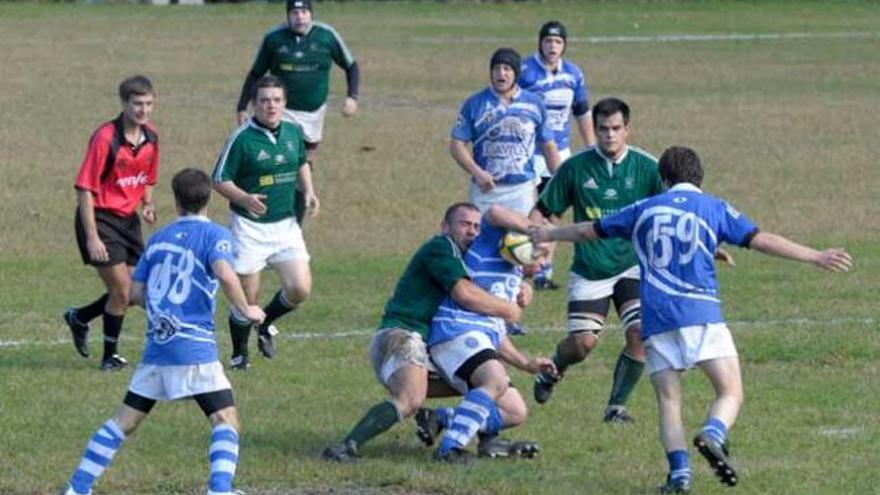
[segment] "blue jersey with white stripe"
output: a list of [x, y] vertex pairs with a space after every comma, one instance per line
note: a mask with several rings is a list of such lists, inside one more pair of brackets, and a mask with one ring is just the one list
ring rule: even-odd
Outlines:
[[497, 184], [518, 184], [535, 180], [534, 154], [537, 146], [553, 140], [553, 136], [547, 124], [545, 107], [540, 97], [530, 92], [518, 88], [508, 105], [489, 87], [469, 97], [463, 105], [451, 132], [452, 139], [473, 143], [473, 158], [479, 167], [491, 174]]
[[601, 218], [595, 226], [601, 237], [624, 237], [632, 240], [641, 270], [640, 294], [642, 317], [642, 338], [688, 326], [723, 322], [714, 258], [716, 250], [722, 242], [746, 247], [758, 229], [752, 221], [723, 200], [704, 193], [691, 184], [678, 184], [666, 192], [631, 205], [612, 215]]
[[559, 150], [564, 150], [570, 148], [570, 139], [572, 106], [580, 103], [589, 109], [588, 90], [583, 72], [574, 64], [565, 60], [560, 60], [558, 69], [554, 72], [545, 66], [539, 54], [535, 53], [524, 61], [518, 82], [521, 87], [542, 97], [545, 105], [548, 125]]
[[147, 317], [147, 336], [142, 363], [165, 366], [197, 364], [216, 361], [218, 357], [214, 328], [215, 297], [219, 284], [211, 265], [219, 259], [233, 264], [232, 246], [233, 240], [229, 231], [204, 217], [196, 216], [184, 216], [155, 233], [149, 240], [133, 274], [133, 280], [145, 283], [144, 300]]
[[[502, 258], [499, 252], [499, 246], [505, 230], [492, 226], [484, 219], [481, 226], [481, 231], [468, 250], [464, 257], [465, 264], [472, 281], [483, 289], [497, 297], [511, 302], [516, 300], [522, 278], [522, 269]], [[430, 346], [453, 339], [457, 336], [472, 331], [482, 332], [489, 336], [496, 349], [500, 343], [501, 339], [506, 333], [505, 323], [501, 318], [488, 316], [470, 311], [455, 302], [451, 296], [447, 296], [441, 303], [432, 320], [427, 343]]]

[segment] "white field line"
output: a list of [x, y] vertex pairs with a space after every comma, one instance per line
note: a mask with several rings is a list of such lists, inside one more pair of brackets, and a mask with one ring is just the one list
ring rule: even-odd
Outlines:
[[[876, 318], [850, 317], [828, 319], [796, 318], [761, 320], [728, 321], [728, 325], [732, 330], [750, 328], [764, 328], [785, 325], [796, 325], [812, 327], [821, 326], [866, 325], [875, 325], [879, 323]], [[291, 341], [297, 340], [336, 339], [367, 336], [375, 332], [375, 328], [358, 329], [335, 332], [300, 332], [294, 333], [282, 331], [276, 338]], [[71, 345], [70, 338], [63, 338], [50, 340], [0, 340], [0, 349], [23, 347]], [[561, 334], [565, 331], [561, 325], [557, 327], [527, 327], [528, 333], [557, 333]], [[135, 336], [125, 336], [125, 340], [140, 342], [144, 340], [143, 334], [139, 333]], [[101, 339], [100, 332], [93, 332], [91, 341], [97, 342]], [[609, 325], [605, 328], [610, 331], [620, 330], [619, 325]], [[221, 333], [226, 328], [220, 328]]]
[[[805, 32], [794, 32], [792, 33], [752, 33], [679, 34], [663, 35], [598, 36], [578, 37], [571, 37], [567, 39], [568, 43], [610, 44], [625, 43], [671, 43], [696, 42], [762, 41], [771, 41], [817, 39], [836, 39], [875, 38], [880, 37], [880, 32], [829, 32], [825, 33]], [[416, 43], [435, 44], [492, 43], [513, 43], [534, 41], [534, 37], [416, 37], [411, 40]]]

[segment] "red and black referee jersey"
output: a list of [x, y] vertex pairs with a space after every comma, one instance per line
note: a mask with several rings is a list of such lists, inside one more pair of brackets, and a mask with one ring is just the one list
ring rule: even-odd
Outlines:
[[135, 147], [127, 142], [124, 135], [123, 117], [121, 113], [117, 118], [104, 124], [96, 130], [92, 136], [84, 159], [80, 167], [75, 184], [75, 188], [92, 192], [95, 198], [94, 203], [95, 209], [108, 211], [122, 218], [134, 214], [145, 193], [146, 186], [156, 185], [157, 180], [160, 155], [156, 130], [149, 124], [143, 128], [143, 141]]

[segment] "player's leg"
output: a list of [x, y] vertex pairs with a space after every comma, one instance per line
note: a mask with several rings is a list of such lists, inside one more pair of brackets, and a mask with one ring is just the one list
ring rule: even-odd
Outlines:
[[707, 460], [723, 484], [733, 486], [739, 481], [729, 458], [729, 453], [727, 445], [727, 438], [729, 430], [734, 424], [743, 401], [743, 391], [738, 356], [728, 356], [700, 362], [699, 366], [712, 383], [716, 396], [709, 410], [708, 417], [701, 430], [694, 439], [694, 445]]
[[[536, 456], [540, 450], [537, 442], [530, 441], [512, 440], [501, 438], [496, 434], [487, 433], [484, 427], [478, 434], [479, 441], [477, 451], [481, 457], [501, 458], [516, 457], [531, 458]], [[504, 394], [495, 401], [502, 419], [502, 429], [514, 428], [524, 423], [528, 415], [528, 409], [522, 396], [516, 388], [509, 386]]]
[[[95, 267], [107, 290], [108, 298], [103, 312], [104, 338], [103, 355], [101, 365], [101, 370], [112, 371], [122, 369], [127, 365], [127, 361], [118, 353], [118, 342], [121, 332], [125, 314], [129, 304], [129, 295], [131, 284], [131, 268], [123, 262], [111, 265]], [[112, 245], [108, 245], [108, 252], [112, 251]]]
[[[249, 356], [248, 343], [251, 330], [253, 325], [251, 321], [237, 311], [234, 306], [230, 306], [228, 321], [232, 346], [232, 356], [230, 362], [231, 369], [241, 370], [245, 370], [249, 368]], [[253, 273], [238, 273], [239, 279], [246, 297], [248, 304], [257, 304], [260, 289], [261, 279], [261, 272], [257, 271]]]
[[657, 400], [660, 425], [660, 439], [665, 451], [669, 467], [666, 485], [660, 489], [668, 493], [676, 493], [683, 492], [690, 486], [691, 472], [681, 411], [682, 405], [681, 382], [682, 371], [670, 367], [656, 372], [651, 375], [651, 380]]
[[610, 394], [604, 417], [605, 423], [628, 423], [634, 421], [625, 407], [631, 393], [642, 376], [645, 365], [645, 353], [641, 336], [641, 318], [638, 280], [629, 278], [621, 278], [615, 285], [613, 298], [624, 332], [626, 343], [619, 356], [615, 366]]
[[[249, 304], [257, 304], [260, 290], [260, 273], [267, 265], [270, 257], [275, 249], [271, 239], [272, 231], [271, 225], [257, 223], [233, 212], [230, 215], [230, 227], [234, 240], [234, 270], [238, 275]], [[231, 307], [228, 320], [233, 350], [230, 365], [232, 369], [245, 370], [249, 367], [249, 359], [248, 342], [252, 326], [252, 322]]]
[[210, 470], [208, 495], [231, 495], [233, 491], [233, 483], [239, 458], [239, 434], [240, 428], [239, 417], [231, 389], [224, 389], [194, 396], [195, 400], [212, 425], [211, 440], [209, 450], [209, 456]]
[[122, 404], [111, 419], [107, 420], [92, 436], [81, 458], [79, 465], [69, 480], [65, 495], [83, 495], [90, 494], [92, 486], [98, 477], [102, 475], [128, 435], [136, 429], [157, 401], [133, 393], [129, 390]]

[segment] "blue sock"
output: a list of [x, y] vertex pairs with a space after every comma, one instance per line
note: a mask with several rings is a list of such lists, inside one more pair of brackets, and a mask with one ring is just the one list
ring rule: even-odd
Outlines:
[[85, 494], [89, 493], [94, 482], [110, 464], [113, 458], [125, 439], [125, 435], [111, 418], [106, 422], [94, 433], [83, 454], [79, 465], [69, 481], [70, 485], [77, 494]]
[[493, 400], [483, 391], [479, 389], [475, 389], [468, 392], [455, 409], [453, 418], [442, 439], [439, 449], [440, 454], [446, 454], [454, 448], [463, 449], [475, 437], [477, 433], [491, 415], [491, 411], [496, 408]]
[[684, 478], [689, 479], [691, 478], [691, 470], [689, 464], [689, 455], [687, 450], [678, 450], [666, 453], [669, 466], [669, 472], [670, 480], [676, 480]]
[[210, 469], [209, 487], [210, 493], [223, 494], [232, 493], [233, 481], [238, 463], [239, 443], [239, 436], [235, 429], [229, 424], [219, 424], [213, 428], [209, 453]]
[[727, 437], [727, 427], [721, 420], [716, 417], [710, 417], [705, 423], [701, 431], [712, 438], [719, 443], [723, 444]]
[[553, 263], [545, 263], [541, 268], [538, 273], [535, 277], [535, 279], [543, 279], [547, 280], [552, 279], [553, 271]]
[[440, 407], [435, 409], [436, 416], [439, 423], [444, 429], [449, 427], [450, 424], [454, 415], [454, 408], [450, 407]]
[[482, 433], [491, 436], [497, 435], [503, 427], [503, 420], [499, 410], [493, 401], [493, 403], [481, 431]]

